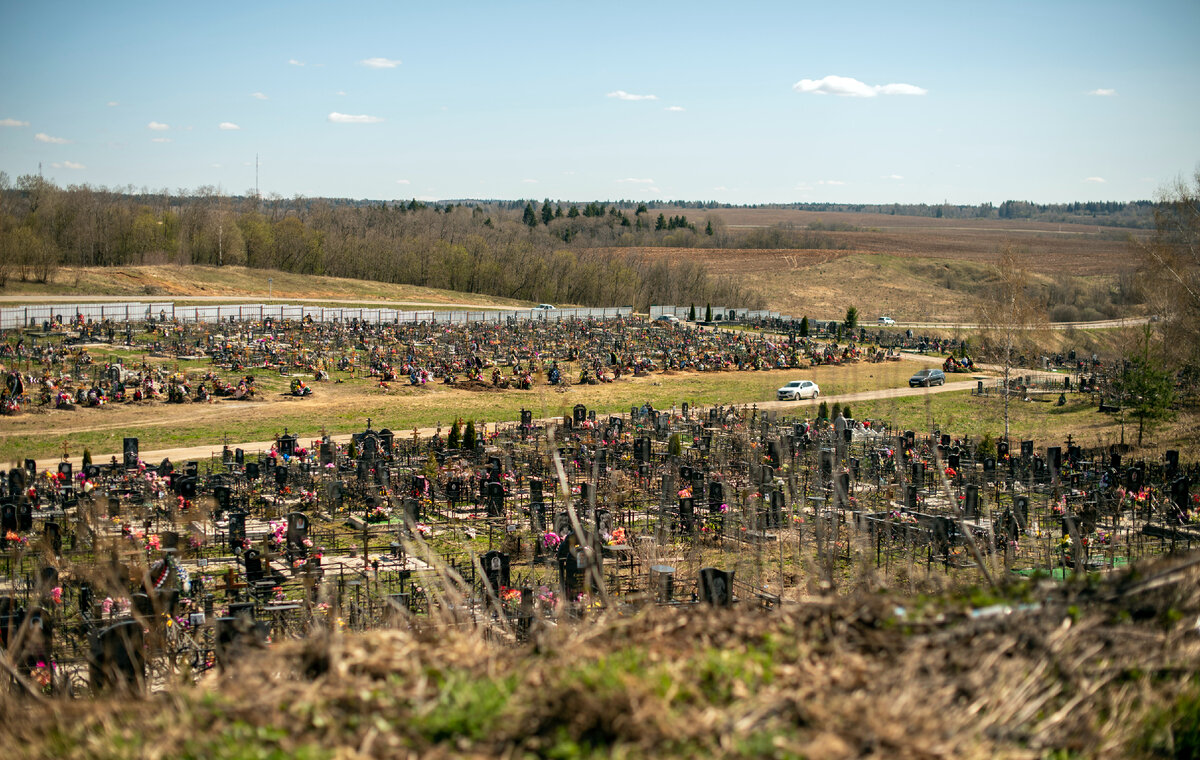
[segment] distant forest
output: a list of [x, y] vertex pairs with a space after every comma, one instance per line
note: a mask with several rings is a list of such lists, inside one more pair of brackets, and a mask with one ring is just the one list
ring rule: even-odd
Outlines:
[[728, 235], [718, 222], [690, 220], [684, 215], [655, 214], [644, 205], [624, 209], [608, 204], [563, 205], [532, 202], [493, 204], [352, 202], [326, 199], [229, 197], [205, 187], [186, 194], [117, 191], [80, 186], [62, 188], [28, 174], [14, 184], [0, 181], [0, 287], [11, 278], [46, 281], [59, 266], [113, 266], [172, 263], [214, 266], [230, 265], [418, 285], [532, 301], [589, 305], [631, 305], [643, 310], [653, 303], [726, 304], [763, 309], [764, 298], [729, 278], [713, 278], [698, 263], [661, 256], [650, 259], [622, 249], [637, 246], [733, 245], [772, 242], [778, 247], [836, 247], [830, 237], [806, 231], [766, 231], [760, 235]]
[[[173, 193], [71, 186], [63, 189], [34, 175], [20, 176], [14, 184], [0, 171], [0, 288], [11, 278], [45, 280], [60, 266], [111, 266], [172, 263], [216, 266], [229, 265], [410, 284], [540, 302], [646, 307], [653, 303], [697, 304], [722, 303], [762, 309], [764, 298], [732, 279], [712, 277], [697, 263], [670, 256], [647, 257], [636, 250], [649, 247], [779, 249], [843, 249], [847, 245], [826, 232], [857, 229], [841, 223], [728, 230], [717, 215], [703, 213], [722, 206], [714, 202], [586, 202], [457, 200], [426, 203], [222, 195], [211, 187]], [[999, 206], [796, 204], [757, 206], [823, 212], [837, 211], [951, 218], [1015, 218], [1152, 228], [1154, 204], [1148, 202], [1039, 205], [1008, 200]]]

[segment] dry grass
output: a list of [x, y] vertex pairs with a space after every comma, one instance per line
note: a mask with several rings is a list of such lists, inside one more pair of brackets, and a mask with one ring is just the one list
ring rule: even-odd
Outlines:
[[41, 296], [120, 296], [145, 301], [157, 299], [186, 302], [190, 299], [228, 298], [269, 300], [304, 300], [335, 303], [426, 304], [468, 304], [480, 306], [516, 306], [521, 302], [497, 297], [414, 286], [237, 267], [148, 265], [117, 267], [84, 267], [59, 270], [50, 283], [23, 283], [11, 280], [2, 292], [12, 302], [36, 303]]
[[[487, 622], [324, 637], [276, 646], [269, 656], [249, 658], [231, 672], [153, 699], [33, 702], [4, 696], [0, 737], [10, 757], [581, 757], [933, 757], [982, 758], [1195, 756], [1200, 738], [1199, 641], [1193, 628], [1200, 609], [1198, 554], [1158, 560], [1104, 581], [1086, 578], [1065, 586], [1029, 582], [991, 593], [960, 588], [917, 599], [866, 586], [843, 597], [816, 596], [769, 613], [750, 609], [656, 608], [590, 613], [582, 624], [535, 628], [528, 644], [514, 645]], [[971, 615], [971, 609], [1000, 610], [999, 614]]]

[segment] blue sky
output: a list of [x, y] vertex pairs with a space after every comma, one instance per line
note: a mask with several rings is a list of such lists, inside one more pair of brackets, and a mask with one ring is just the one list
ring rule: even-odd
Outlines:
[[810, 201], [957, 203], [1144, 199], [1200, 162], [1200, 2], [820, 3], [497, 3], [305, 2], [115, 3], [1, 0], [0, 13], [0, 168], [12, 178], [39, 170], [57, 183], [179, 189], [212, 186], [231, 194], [254, 189], [257, 153], [262, 194], [374, 198], [688, 199], [743, 203]]

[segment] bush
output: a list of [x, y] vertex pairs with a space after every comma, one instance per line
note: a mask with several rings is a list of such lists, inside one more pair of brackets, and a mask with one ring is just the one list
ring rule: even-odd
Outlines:
[[995, 457], [997, 452], [995, 440], [990, 432], [985, 433], [977, 448], [977, 456], [981, 459], [989, 457]]
[[682, 456], [682, 443], [680, 434], [675, 433], [670, 436], [668, 448], [670, 456], [677, 457]]
[[829, 413], [828, 403], [823, 400], [819, 403], [817, 418], [822, 419], [829, 420], [828, 412]]
[[468, 420], [466, 424], [464, 436], [462, 443], [462, 448], [468, 450], [475, 450], [476, 446], [476, 434], [474, 422], [473, 420]]
[[848, 404], [847, 406], [842, 407], [842, 412], [845, 417], [849, 419], [853, 419], [851, 409]]

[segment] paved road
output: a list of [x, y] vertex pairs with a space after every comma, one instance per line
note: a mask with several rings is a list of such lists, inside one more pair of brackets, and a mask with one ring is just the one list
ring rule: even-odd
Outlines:
[[[777, 410], [790, 410], [818, 405], [822, 402], [854, 402], [927, 395], [967, 390], [975, 388], [976, 380], [970, 380], [949, 382], [942, 386], [929, 388], [889, 388], [831, 396], [822, 396], [817, 399], [794, 401], [756, 401], [758, 409]], [[205, 459], [221, 455], [222, 447], [219, 443], [197, 446], [140, 452], [142, 460], [148, 463], [157, 463], [167, 457], [173, 462]], [[273, 440], [235, 443], [228, 444], [231, 450], [240, 448], [249, 453], [268, 450], [276, 444]], [[93, 455], [93, 461], [99, 464], [109, 462], [113, 456], [119, 461], [123, 458], [121, 451]], [[53, 468], [61, 459], [56, 457], [37, 461], [39, 469]], [[437, 428], [420, 428], [417, 432], [422, 439], [431, 437], [437, 432]], [[331, 435], [333, 441], [344, 444], [350, 442], [351, 434]], [[397, 438], [411, 438], [412, 429], [395, 431]], [[307, 447], [312, 439], [301, 435], [300, 444]], [[445, 428], [442, 433], [448, 433], [449, 428]], [[551, 420], [538, 420], [543, 423]]]

